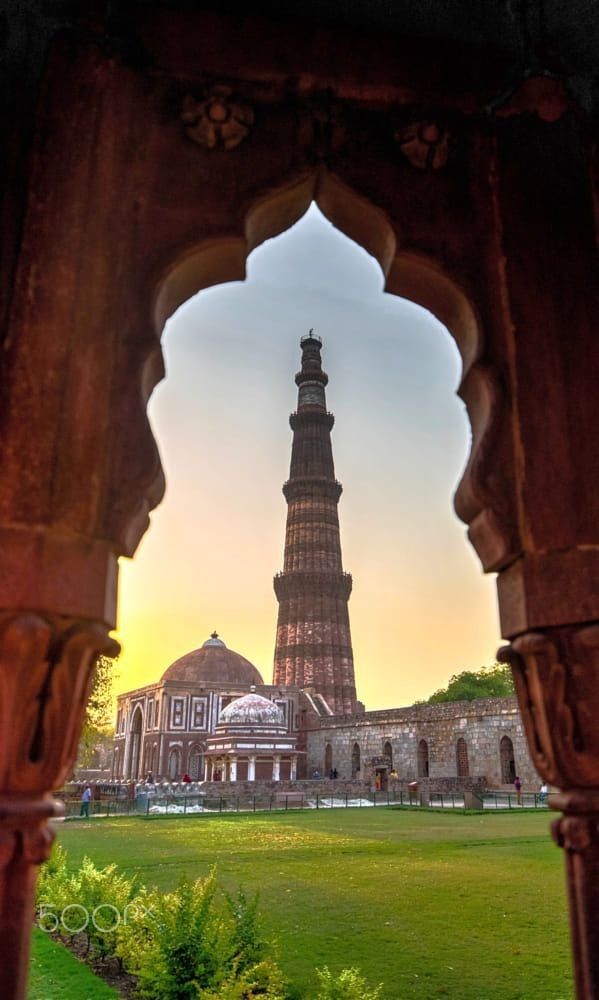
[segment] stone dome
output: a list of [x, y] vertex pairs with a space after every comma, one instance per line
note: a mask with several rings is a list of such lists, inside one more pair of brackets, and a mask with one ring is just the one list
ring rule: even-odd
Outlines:
[[219, 715], [218, 726], [222, 727], [238, 725], [249, 726], [270, 726], [279, 728], [284, 726], [284, 719], [282, 709], [273, 702], [253, 692], [234, 700], [224, 707]]
[[209, 639], [199, 648], [184, 655], [172, 663], [162, 676], [162, 681], [175, 681], [180, 683], [216, 686], [236, 686], [249, 687], [263, 684], [263, 680], [257, 668], [248, 660], [233, 650], [228, 649], [217, 633], [213, 632]]

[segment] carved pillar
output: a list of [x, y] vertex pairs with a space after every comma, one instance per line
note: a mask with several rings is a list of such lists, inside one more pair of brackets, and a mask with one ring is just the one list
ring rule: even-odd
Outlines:
[[255, 777], [256, 755], [252, 753], [249, 757], [248, 766], [248, 781], [256, 781]]
[[599, 623], [560, 627], [520, 635], [511, 645], [500, 650], [500, 659], [511, 664], [531, 755], [538, 771], [547, 782], [562, 789], [560, 794], [551, 796], [550, 805], [565, 814], [555, 821], [552, 828], [555, 842], [565, 850], [567, 869], [577, 997], [593, 1000], [599, 996], [599, 911], [595, 903], [599, 884], [599, 689]]
[[276, 754], [275, 753], [273, 763], [273, 781], [280, 781], [280, 765], [281, 759], [280, 755]]
[[1, 785], [0, 802], [0, 977], [4, 996], [17, 999], [25, 996], [29, 934], [32, 921], [36, 866], [48, 857], [54, 836], [47, 819], [60, 814], [60, 805], [52, 799], [49, 790], [60, 786], [67, 778], [75, 756], [87, 698], [97, 655], [102, 652], [114, 654], [118, 648], [103, 626], [80, 620], [59, 617], [47, 618], [31, 613], [17, 613], [0, 616], [0, 764]]
[[237, 781], [237, 761], [236, 757], [230, 757], [230, 770], [229, 779], [232, 783]]

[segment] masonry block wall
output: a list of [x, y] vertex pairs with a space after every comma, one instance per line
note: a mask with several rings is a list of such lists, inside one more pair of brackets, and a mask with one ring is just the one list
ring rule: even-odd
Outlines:
[[327, 744], [331, 745], [331, 767], [336, 768], [341, 778], [350, 778], [359, 758], [361, 777], [366, 778], [374, 772], [373, 760], [384, 756], [387, 743], [391, 748], [390, 765], [397, 771], [400, 779], [411, 780], [424, 776], [426, 750], [429, 779], [458, 776], [458, 739], [465, 742], [466, 758], [462, 755], [462, 776], [485, 777], [487, 788], [508, 784], [510, 763], [514, 772], [519, 775], [525, 787], [537, 790], [541, 780], [532, 763], [528, 750], [521, 718], [515, 697], [509, 697], [407, 707], [371, 712], [347, 718], [324, 719], [320, 729], [311, 733], [308, 742], [308, 774], [317, 769], [323, 774]]

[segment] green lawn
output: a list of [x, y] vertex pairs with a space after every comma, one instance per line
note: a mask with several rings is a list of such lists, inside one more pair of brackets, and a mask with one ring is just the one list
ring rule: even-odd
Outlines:
[[314, 987], [313, 967], [327, 964], [334, 970], [357, 964], [371, 983], [385, 982], [385, 1000], [447, 996], [462, 1000], [570, 1000], [572, 995], [562, 855], [548, 837], [548, 815], [544, 811], [474, 814], [380, 808], [239, 816], [101, 820], [63, 824], [58, 837], [75, 865], [87, 854], [99, 865], [115, 862], [126, 872], [139, 874], [140, 882], [168, 890], [186, 873], [193, 878], [204, 875], [216, 863], [221, 883], [229, 889], [259, 890], [265, 928], [279, 943], [281, 964], [300, 995]]
[[38, 930], [34, 930], [32, 945], [27, 1000], [117, 1000], [118, 993], [95, 976], [91, 971], [60, 944], [55, 942], [46, 934]]

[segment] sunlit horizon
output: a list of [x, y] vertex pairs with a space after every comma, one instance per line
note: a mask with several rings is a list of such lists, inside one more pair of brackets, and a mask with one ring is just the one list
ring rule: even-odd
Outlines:
[[167, 377], [154, 392], [148, 411], [166, 472], [167, 492], [133, 561], [122, 560], [118, 636], [123, 648], [115, 688], [117, 694], [157, 681], [172, 661], [201, 645], [213, 630], [258, 667], [266, 683], [271, 682], [277, 609], [271, 578], [282, 568], [286, 507], [280, 487], [288, 477], [292, 435], [287, 418], [298, 400], [294, 377], [300, 362], [299, 340], [311, 327], [323, 339], [323, 367], [328, 372], [327, 404], [336, 420], [332, 435], [336, 475], [344, 487], [339, 509], [344, 568], [355, 582], [349, 605], [358, 695], [369, 709], [397, 707], [429, 696], [455, 673], [494, 662], [499, 637], [493, 577], [485, 577], [452, 507], [452, 497], [468, 456], [470, 433], [464, 406], [455, 395], [461, 364], [455, 343], [443, 326], [419, 306], [383, 293], [383, 277], [375, 260], [336, 230], [313, 206], [296, 226], [256, 250], [248, 260], [248, 280], [206, 289], [182, 306], [167, 324], [163, 338]]

